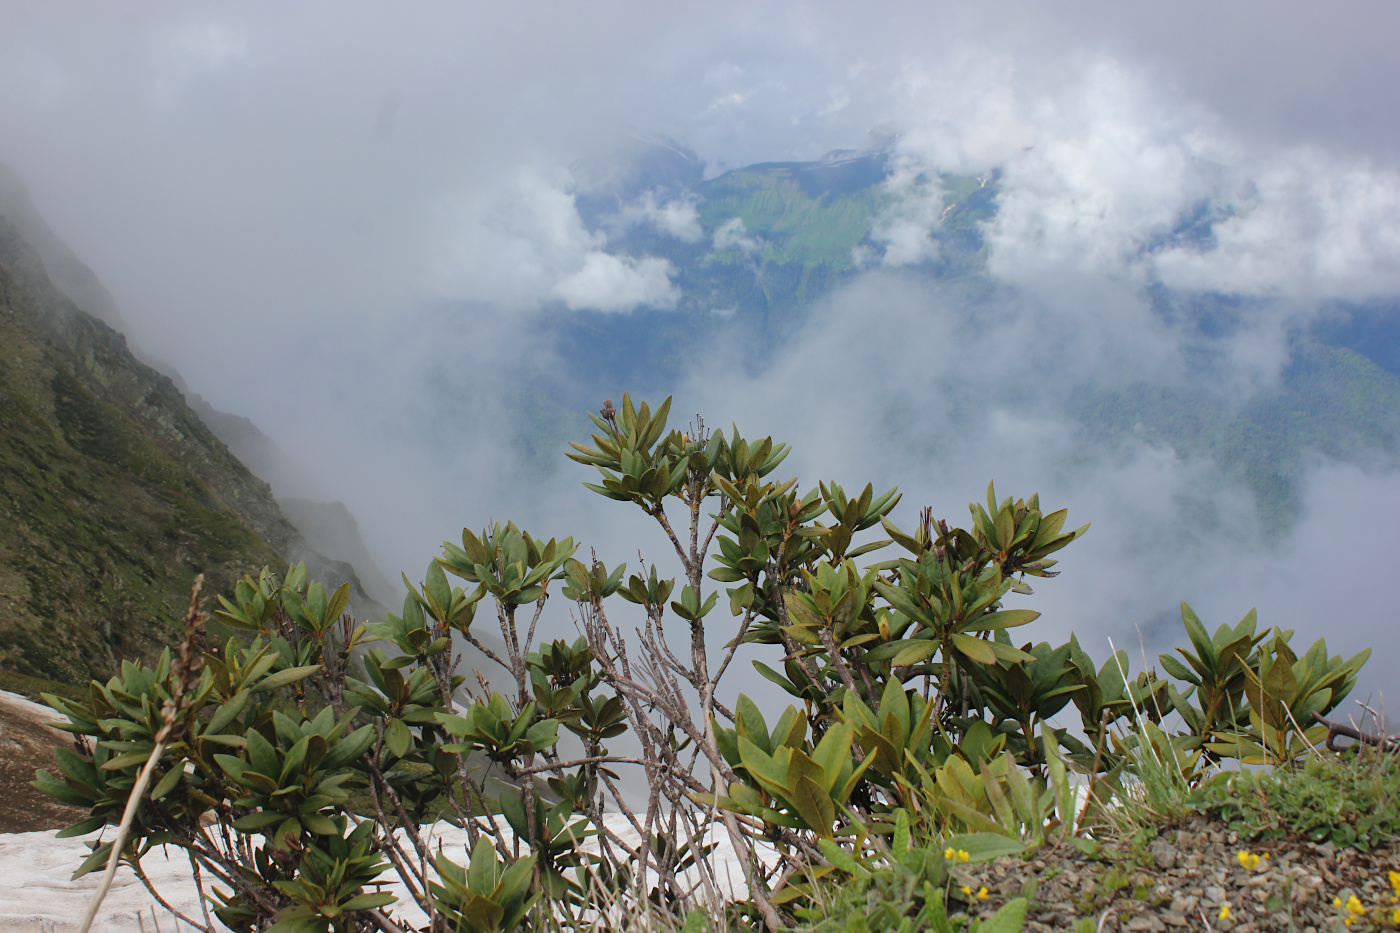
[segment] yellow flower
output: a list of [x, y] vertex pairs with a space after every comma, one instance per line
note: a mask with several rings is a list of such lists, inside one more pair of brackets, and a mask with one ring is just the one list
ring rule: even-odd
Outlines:
[[1221, 907], [1217, 918], [1223, 920], [1230, 918], [1230, 908], [1228, 903], [1221, 905]]
[[1393, 914], [1392, 919], [1392, 923], [1400, 926], [1400, 909], [1396, 909]]
[[977, 899], [987, 899], [989, 895], [988, 889], [984, 886], [979, 889], [976, 895]]
[[1351, 895], [1348, 900], [1346, 906], [1348, 913], [1358, 916], [1365, 914], [1366, 910], [1360, 899], [1355, 895]]
[[961, 889], [962, 893], [966, 896], [970, 897], [972, 894], [972, 890], [970, 886], [964, 885]]
[[1334, 907], [1342, 907], [1342, 902], [1340, 897], [1334, 897], [1332, 902]]
[[1389, 879], [1395, 894], [1395, 899], [1400, 899], [1400, 872], [1394, 871], [1393, 870], [1389, 872]]
[[965, 850], [955, 849], [949, 846], [944, 853], [945, 859], [952, 862], [957, 862], [966, 863], [970, 861], [970, 854]]
[[1237, 859], [1242, 867], [1248, 871], [1253, 871], [1260, 863], [1261, 859], [1268, 859], [1268, 853], [1255, 854], [1241, 849], [1237, 854]]

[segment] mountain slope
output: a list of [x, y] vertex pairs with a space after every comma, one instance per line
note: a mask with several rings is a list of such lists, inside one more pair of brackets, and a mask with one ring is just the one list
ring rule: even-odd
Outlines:
[[0, 668], [71, 683], [108, 671], [119, 658], [149, 654], [165, 644], [188, 603], [190, 583], [198, 572], [206, 575], [206, 594], [227, 591], [238, 577], [261, 566], [306, 559], [312, 574], [332, 585], [350, 579], [361, 614], [379, 608], [360, 587], [352, 566], [320, 557], [282, 513], [267, 484], [242, 465], [191, 409], [170, 379], [136, 359], [122, 335], [78, 306], [49, 270], [45, 260], [66, 264], [67, 282], [90, 286], [73, 293], [101, 298], [100, 283], [48, 232], [35, 226], [36, 215], [15, 179], [0, 174], [0, 346], [0, 579]]

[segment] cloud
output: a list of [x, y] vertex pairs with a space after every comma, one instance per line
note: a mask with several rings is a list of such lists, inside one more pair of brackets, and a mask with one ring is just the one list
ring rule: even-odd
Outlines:
[[713, 246], [716, 251], [738, 250], [746, 253], [755, 251], [759, 245], [757, 240], [747, 235], [746, 227], [742, 218], [735, 217], [727, 220], [716, 228], [713, 237]]
[[652, 257], [637, 259], [627, 256], [617, 256], [593, 250], [585, 256], [583, 268], [556, 283], [552, 293], [563, 300], [568, 308], [575, 310], [588, 309], [609, 312], [626, 312], [640, 307], [673, 308], [679, 299], [680, 291], [671, 281], [672, 265], [669, 260]]
[[869, 239], [884, 247], [880, 259], [882, 265], [893, 267], [912, 265], [939, 257], [940, 248], [932, 233], [941, 223], [945, 213], [943, 189], [936, 170], [916, 158], [907, 155], [895, 159], [882, 186], [889, 202], [874, 219]]
[[1363, 300], [1379, 294], [1400, 295], [1400, 173], [1341, 159], [1313, 147], [1280, 153], [1264, 162], [1227, 204], [1229, 214], [1213, 226], [1214, 246], [1208, 249], [1177, 248], [1156, 254], [1153, 263], [1163, 282], [1176, 288], [1319, 300]]
[[632, 224], [645, 223], [668, 235], [689, 243], [699, 242], [706, 236], [699, 220], [695, 202], [692, 198], [680, 197], [658, 204], [655, 191], [647, 191], [634, 203], [628, 206], [608, 221], [609, 225], [627, 226]]
[[[672, 266], [666, 259], [616, 256], [603, 251], [607, 235], [588, 230], [579, 216], [566, 174], [556, 172], [552, 178], [538, 171], [524, 171], [502, 187], [449, 200], [438, 210], [440, 234], [432, 252], [436, 295], [485, 303], [519, 311], [535, 309], [547, 301], [559, 300], [572, 310], [628, 311], [641, 307], [674, 308], [680, 293], [670, 280]], [[688, 233], [687, 223], [695, 225], [694, 205], [656, 207], [653, 203], [648, 218]]]
[[439, 235], [433, 247], [436, 290], [440, 296], [492, 303], [516, 310], [536, 307], [553, 294], [558, 284], [581, 269], [588, 257], [605, 243], [605, 237], [586, 229], [576, 210], [573, 196], [567, 192], [568, 177], [555, 171], [552, 178], [539, 171], [522, 171], [503, 185], [449, 199], [438, 210]]
[[[753, 369], [723, 365], [724, 337], [686, 352], [711, 355], [684, 386], [677, 407], [791, 440], [803, 478], [897, 485], [954, 519], [993, 477], [1005, 494], [1037, 489], [1095, 527], [1036, 598], [1055, 608], [1050, 624], [1094, 635], [1173, 623], [1169, 609], [1182, 597], [1237, 619], [1248, 600], [1310, 585], [1307, 562], [1346, 542], [1369, 520], [1363, 500], [1328, 500], [1365, 488], [1386, 496], [1392, 478], [1319, 465], [1303, 487], [1309, 511], [1282, 551], [1253, 528], [1249, 495], [1218, 467], [1129, 431], [1111, 443], [1085, 437], [1065, 400], [1076, 387], [1179, 386], [1188, 378], [1186, 335], [1153, 312], [1147, 287], [1230, 292], [1255, 299], [1237, 330], [1209, 345], [1221, 358], [1221, 405], [1269, 388], [1289, 356], [1286, 335], [1330, 299], [1396, 293], [1400, 61], [1390, 52], [1400, 7], [1359, 2], [1339, 8], [1284, 3], [1280, 13], [1188, 3], [1165, 8], [1090, 2], [1070, 8], [903, 3], [874, 18], [837, 4], [722, 5], [705, 17], [663, 5], [546, 3], [502, 8], [342, 4], [330, 19], [317, 7], [246, 3], [186, 8], [0, 4], [0, 156], [25, 178], [50, 222], [116, 293], [139, 341], [175, 363], [200, 394], [263, 425], [356, 512], [388, 570], [418, 568], [453, 527], [510, 517], [612, 547], [639, 530], [546, 469], [522, 470], [514, 444], [519, 422], [573, 425], [571, 411], [514, 415], [512, 406], [567, 369], [539, 310], [673, 308], [682, 283], [662, 258], [621, 256], [580, 218], [567, 165], [637, 133], [675, 137], [714, 171], [862, 145], [871, 127], [899, 126], [887, 204], [871, 235], [881, 257]], [[929, 287], [913, 269], [932, 258], [942, 215], [941, 172], [985, 177], [995, 169], [998, 211], [986, 224], [987, 294]], [[704, 237], [694, 203], [652, 198], [634, 206], [636, 221], [692, 244]], [[737, 218], [714, 231], [714, 248], [750, 250], [759, 245]], [[1368, 597], [1364, 633], [1380, 632], [1384, 606]]]

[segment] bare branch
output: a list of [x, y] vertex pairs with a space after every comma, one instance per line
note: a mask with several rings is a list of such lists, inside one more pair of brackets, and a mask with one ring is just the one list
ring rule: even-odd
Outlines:
[[1386, 751], [1400, 750], [1400, 736], [1380, 736], [1360, 731], [1348, 725], [1327, 720], [1317, 712], [1313, 712], [1312, 717], [1316, 722], [1327, 727], [1328, 731], [1326, 746], [1332, 752], [1344, 750], [1335, 745], [1335, 737], [1340, 735], [1354, 740], [1359, 743], [1370, 745]]

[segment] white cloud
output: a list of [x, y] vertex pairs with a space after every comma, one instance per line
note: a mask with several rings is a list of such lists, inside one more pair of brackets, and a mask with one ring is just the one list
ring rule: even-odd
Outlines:
[[248, 58], [249, 36], [246, 28], [235, 23], [213, 21], [200, 23], [173, 25], [154, 31], [151, 47], [151, 65], [153, 73], [153, 97], [159, 105], [175, 104], [192, 83], [226, 70]]
[[1136, 250], [1150, 237], [1168, 231], [1181, 212], [1206, 192], [1195, 171], [1203, 146], [1193, 144], [1182, 131], [1183, 114], [1158, 112], [1148, 88], [1116, 60], [1101, 60], [1084, 69], [1072, 90], [1030, 102], [1037, 128], [1035, 143], [1004, 164], [996, 217], [986, 226], [990, 271], [1006, 281], [1031, 282], [1046, 274], [1060, 275], [1070, 271], [1098, 275], [1133, 275]]
[[940, 224], [944, 214], [944, 192], [935, 169], [916, 157], [905, 155], [894, 160], [883, 187], [891, 202], [873, 219], [870, 240], [883, 245], [882, 264], [891, 267], [910, 265], [937, 258], [940, 249], [932, 233]]
[[604, 218], [603, 225], [614, 230], [641, 224], [647, 224], [668, 235], [689, 243], [699, 242], [706, 235], [699, 221], [694, 196], [681, 196], [658, 204], [656, 192], [648, 190], [633, 202], [624, 206], [614, 214]]
[[[887, 189], [895, 199], [876, 220], [871, 238], [885, 245], [886, 265], [915, 263], [931, 254], [935, 204], [933, 189], [916, 184], [920, 172], [1001, 170], [996, 217], [985, 225], [989, 270], [1001, 280], [1030, 286], [1071, 273], [1143, 281], [1152, 276], [1175, 288], [1310, 300], [1355, 299], [1400, 292], [1400, 172], [1315, 145], [1256, 151], [1209, 111], [1186, 100], [1172, 100], [1120, 58], [1100, 54], [1064, 70], [1061, 80], [1039, 88], [996, 56], [974, 65], [968, 92], [950, 104], [947, 71], [906, 70], [899, 83], [917, 117], [903, 135]], [[1218, 212], [1212, 240], [1162, 247], [1180, 220], [1204, 202]]]
[[[494, 304], [506, 310], [530, 310], [550, 301], [562, 301], [571, 310], [631, 311], [639, 307], [674, 308], [681, 294], [671, 280], [673, 266], [667, 259], [608, 254], [605, 233], [587, 230], [578, 213], [568, 173], [528, 170], [499, 186], [483, 188], [443, 204], [438, 211], [438, 233], [431, 251], [435, 293], [439, 296]], [[658, 207], [650, 196], [634, 207], [634, 217], [671, 228], [668, 232], [686, 239], [700, 230], [692, 202], [677, 201]]]
[[1213, 290], [1254, 295], [1361, 300], [1374, 295], [1400, 293], [1400, 174], [1364, 164], [1349, 164], [1314, 147], [1280, 153], [1259, 166], [1249, 179], [1247, 195], [1231, 201], [1233, 215], [1215, 225], [1216, 247], [1204, 250], [1176, 249], [1157, 254], [1154, 263], [1164, 283], [1180, 288]]
[[437, 211], [437, 232], [431, 248], [434, 289], [440, 296], [492, 303], [514, 310], [530, 309], [551, 298], [560, 282], [580, 271], [590, 254], [603, 246], [604, 237], [587, 230], [580, 219], [565, 174], [527, 170], [496, 186], [481, 186], [467, 194], [444, 202]]
[[726, 221], [716, 229], [713, 238], [714, 250], [719, 251], [738, 250], [744, 252], [752, 252], [759, 247], [757, 240], [747, 235], [746, 226], [742, 218], [735, 217]]
[[609, 312], [626, 312], [641, 307], [674, 308], [681, 294], [670, 278], [673, 268], [669, 260], [652, 257], [637, 259], [626, 256], [617, 256], [599, 251], [591, 251], [585, 258], [582, 268], [557, 283], [552, 291], [572, 310], [588, 309]]
[[230, 23], [210, 22], [171, 29], [160, 34], [158, 45], [160, 54], [185, 67], [193, 69], [216, 70], [238, 61], [246, 55], [248, 47], [248, 35], [243, 27]]
[[648, 190], [638, 202], [618, 217], [624, 223], [646, 222], [667, 234], [685, 242], [694, 243], [704, 238], [704, 231], [700, 224], [694, 199], [676, 198], [662, 204], [657, 205], [655, 193]]

